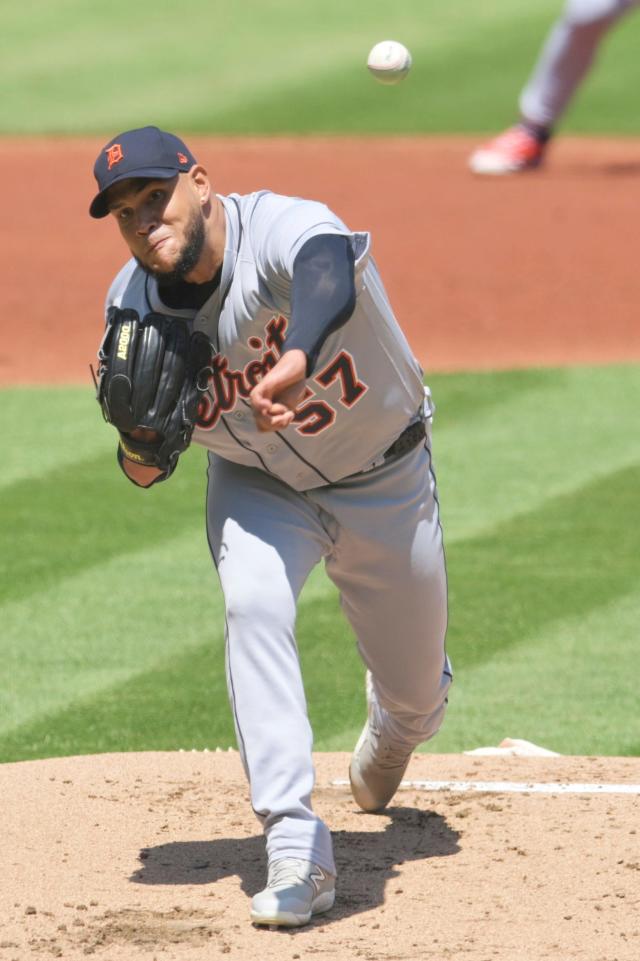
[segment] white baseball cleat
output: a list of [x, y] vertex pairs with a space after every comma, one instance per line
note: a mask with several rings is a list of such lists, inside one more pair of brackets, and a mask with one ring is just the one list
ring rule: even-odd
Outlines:
[[375, 717], [374, 698], [371, 675], [367, 671], [367, 684], [368, 718], [354, 751], [350, 765], [349, 774], [352, 794], [356, 802], [364, 811], [371, 812], [379, 811], [387, 805], [394, 795], [402, 780], [413, 752], [413, 748], [399, 748], [391, 745], [386, 739]]
[[307, 924], [313, 915], [321, 914], [331, 909], [335, 900], [335, 876], [309, 861], [295, 858], [281, 858], [269, 864], [267, 887], [253, 897], [251, 907], [251, 919], [254, 924], [296, 927]]
[[469, 167], [473, 173], [485, 175], [503, 175], [533, 169], [541, 164], [546, 144], [539, 140], [523, 126], [517, 125], [505, 131], [476, 150], [469, 159]]

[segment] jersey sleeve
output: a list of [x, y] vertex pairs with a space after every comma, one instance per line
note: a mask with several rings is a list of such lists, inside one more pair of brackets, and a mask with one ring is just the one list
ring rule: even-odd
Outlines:
[[323, 234], [334, 234], [351, 237], [352, 233], [340, 219], [325, 205], [318, 202], [267, 194], [261, 197], [252, 215], [252, 230], [257, 269], [266, 282], [290, 282], [293, 274], [293, 264], [300, 249], [311, 237]]

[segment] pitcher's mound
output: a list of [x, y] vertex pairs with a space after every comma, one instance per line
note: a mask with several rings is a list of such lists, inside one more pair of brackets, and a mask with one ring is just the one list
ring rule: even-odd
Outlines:
[[[337, 904], [329, 914], [298, 931], [253, 928], [249, 921], [249, 897], [264, 886], [264, 848], [237, 753], [164, 753], [91, 756], [7, 764], [0, 768], [3, 809], [3, 867], [0, 900], [0, 961], [23, 961], [34, 956], [84, 960], [89, 954], [112, 961], [194, 961], [227, 957], [250, 961], [320, 957], [327, 959], [463, 959], [467, 961], [614, 961], [636, 961], [640, 956], [638, 794], [617, 792], [616, 785], [640, 785], [640, 758], [503, 757], [416, 755], [406, 777], [431, 784], [400, 789], [391, 808], [378, 816], [358, 812], [347, 787], [333, 784], [347, 777], [348, 754], [316, 754], [315, 807], [332, 828], [339, 874]], [[436, 789], [433, 781], [483, 782], [483, 790]], [[537, 789], [539, 784], [576, 785], [575, 791]], [[612, 785], [610, 794], [593, 786]]]

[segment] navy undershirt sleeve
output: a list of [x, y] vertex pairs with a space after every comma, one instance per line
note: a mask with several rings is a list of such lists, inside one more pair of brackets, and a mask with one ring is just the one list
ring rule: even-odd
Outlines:
[[328, 336], [347, 322], [354, 310], [356, 301], [354, 270], [355, 259], [350, 238], [334, 234], [315, 235], [303, 245], [294, 260], [291, 299], [291, 315], [283, 352], [296, 348], [303, 351], [307, 357], [307, 377], [313, 371], [322, 345]]

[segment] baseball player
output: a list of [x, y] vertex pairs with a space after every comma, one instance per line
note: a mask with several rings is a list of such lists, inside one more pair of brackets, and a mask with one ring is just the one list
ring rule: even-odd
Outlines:
[[[252, 806], [265, 832], [268, 867], [267, 887], [252, 899], [251, 920], [259, 924], [298, 926], [334, 905], [336, 871], [329, 829], [312, 810], [312, 740], [295, 637], [296, 602], [309, 573], [322, 560], [337, 587], [367, 672], [368, 718], [350, 764], [351, 792], [363, 811], [379, 811], [393, 798], [415, 747], [436, 734], [444, 714], [452, 672], [445, 650], [447, 587], [436, 487], [431, 460], [431, 405], [419, 367], [397, 323], [372, 257], [369, 233], [352, 231], [324, 204], [262, 191], [243, 196], [214, 194], [206, 171], [180, 139], [153, 126], [121, 133], [100, 152], [94, 170], [99, 190], [90, 207], [92, 217], [113, 217], [132, 256], [116, 277], [107, 296], [107, 320], [174, 317], [208, 339], [212, 351], [192, 440], [208, 449], [207, 534], [226, 605], [226, 677], [240, 753], [250, 788]], [[174, 457], [163, 471], [144, 456], [156, 441], [151, 431], [135, 426], [119, 433], [118, 460], [127, 477], [142, 488], [166, 479], [177, 465]], [[120, 335], [121, 353], [127, 354], [128, 333]]]
[[640, 0], [567, 0], [562, 14], [549, 33], [533, 72], [520, 97], [520, 122], [474, 151], [469, 160], [470, 169], [477, 174], [499, 175], [519, 172], [536, 168], [542, 161], [556, 124], [591, 66], [598, 48], [608, 31], [626, 12], [640, 4]]

